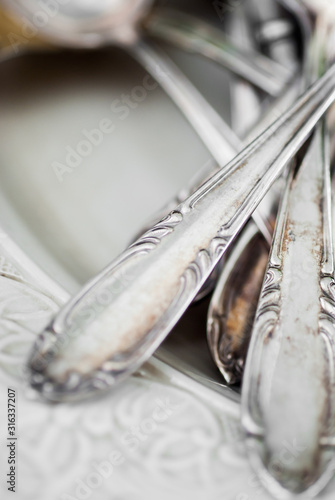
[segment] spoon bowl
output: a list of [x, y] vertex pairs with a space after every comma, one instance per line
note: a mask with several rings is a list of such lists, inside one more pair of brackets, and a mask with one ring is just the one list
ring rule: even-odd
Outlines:
[[[278, 499], [304, 493], [308, 498], [316, 496], [332, 478], [334, 469], [334, 361], [335, 357], [334, 342], [334, 266], [333, 237], [331, 228], [330, 175], [330, 157], [329, 134], [325, 118], [316, 129], [311, 139], [300, 152], [290, 170], [276, 223], [272, 245], [255, 317], [244, 373], [242, 389], [241, 420], [246, 438], [250, 463], [269, 491]], [[323, 6], [317, 3], [317, 9], [307, 11], [311, 15], [312, 37], [308, 46], [305, 79], [307, 85], [316, 80], [333, 61], [333, 50], [327, 50], [335, 25], [325, 2]], [[289, 460], [283, 460], [284, 443], [294, 443], [297, 451]], [[310, 1], [302, 3], [308, 6]], [[302, 268], [308, 261], [308, 267]]]

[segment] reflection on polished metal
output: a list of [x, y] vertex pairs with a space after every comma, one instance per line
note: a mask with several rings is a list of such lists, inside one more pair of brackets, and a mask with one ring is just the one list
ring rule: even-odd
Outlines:
[[[276, 226], [272, 248], [256, 314], [245, 370], [242, 389], [242, 424], [246, 433], [248, 449], [252, 465], [271, 493], [278, 498], [290, 495], [305, 493], [309, 498], [318, 494], [328, 483], [333, 476], [335, 467], [335, 299], [334, 258], [331, 213], [329, 138], [325, 120], [321, 121], [302, 155], [302, 160], [298, 158], [296, 168], [291, 171]], [[333, 46], [328, 50], [327, 42], [334, 39], [334, 23], [326, 8], [317, 18], [311, 48], [314, 52], [311, 64], [314, 74], [319, 72], [324, 59], [334, 60]], [[286, 443], [294, 443], [295, 453], [287, 460], [283, 459], [283, 449]]]
[[[207, 335], [208, 345], [213, 359], [229, 386], [241, 382], [250, 337], [250, 333], [265, 269], [269, 247], [271, 243], [272, 233], [268, 227], [269, 234], [268, 243], [252, 220], [246, 224], [238, 238], [237, 242], [228, 254], [225, 264], [215, 288], [208, 310], [207, 329]], [[261, 105], [259, 96], [252, 87], [242, 80], [236, 78], [231, 80], [230, 87], [232, 122], [235, 126], [247, 130], [252, 129], [251, 120], [258, 116], [261, 111]], [[250, 31], [251, 26], [247, 19], [247, 14], [243, 11], [231, 15], [227, 20], [227, 30], [233, 40], [245, 47], [254, 46], [255, 42]], [[267, 195], [271, 197], [272, 201], [266, 205], [269, 209], [277, 205], [278, 196], [273, 186]], [[266, 219], [270, 221], [270, 209]], [[262, 24], [257, 17], [257, 25]], [[251, 112], [245, 113], [246, 109], [250, 108]], [[266, 209], [262, 208], [263, 215]], [[254, 213], [258, 212], [259, 206]]]
[[190, 197], [127, 249], [63, 308], [46, 331], [41, 335], [29, 360], [30, 382], [46, 398], [52, 400], [72, 399], [86, 397], [101, 389], [106, 389], [127, 377], [149, 358], [181, 316], [272, 184], [304, 142], [320, 118], [335, 100], [335, 66], [332, 66], [296, 103], [232, 161], [218, 172]]

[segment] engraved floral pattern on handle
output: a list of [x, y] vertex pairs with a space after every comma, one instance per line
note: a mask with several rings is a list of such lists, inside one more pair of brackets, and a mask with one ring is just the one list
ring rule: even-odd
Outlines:
[[[54, 283], [17, 248], [5, 234], [0, 240], [0, 389], [15, 384], [18, 400], [18, 461], [19, 487], [26, 500], [60, 500], [77, 499], [85, 493], [96, 500], [112, 497], [122, 500], [133, 498], [140, 500], [156, 497], [158, 492], [163, 500], [182, 493], [185, 498], [190, 491], [194, 498], [202, 499], [204, 490], [215, 495], [229, 484], [229, 490], [237, 495], [240, 491], [240, 478], [248, 480], [250, 473], [245, 457], [242, 436], [238, 419], [238, 406], [154, 359], [112, 395], [79, 405], [49, 406], [37, 399], [21, 380], [23, 363], [39, 327], [43, 327], [50, 317], [67, 298], [67, 294]], [[117, 450], [123, 458], [108, 477], [102, 477], [104, 465]], [[0, 394], [0, 423], [5, 422], [5, 402]], [[2, 481], [0, 487], [1, 498], [8, 499], [6, 484]], [[6, 454], [0, 454], [1, 471], [7, 470], [2, 462]]]
[[[48, 332], [46, 348], [41, 350], [39, 345], [30, 361], [32, 375], [31, 382], [47, 398], [54, 400], [88, 396], [100, 388], [105, 388], [122, 380], [149, 358], [189, 305], [227, 248], [285, 166], [288, 160], [297, 150], [320, 117], [333, 101], [334, 93], [335, 65], [297, 103], [262, 134], [228, 165], [224, 167], [172, 212], [171, 219], [178, 219], [172, 231], [166, 229], [164, 221], [153, 228], [153, 241], [145, 235], [136, 242], [91, 282], [57, 316], [48, 330], [57, 333], [57, 344], [53, 343]], [[46, 367], [38, 366], [37, 361], [48, 355], [48, 344], [51, 350]], [[62, 350], [61, 343], [66, 337], [70, 340]], [[94, 304], [93, 308], [88, 308], [88, 304]]]

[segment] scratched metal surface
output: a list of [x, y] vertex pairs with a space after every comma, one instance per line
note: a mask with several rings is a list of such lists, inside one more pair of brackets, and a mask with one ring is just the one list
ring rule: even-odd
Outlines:
[[[202, 499], [203, 491], [215, 498], [221, 490], [240, 493], [241, 487], [237, 479], [242, 474], [252, 477], [244, 455], [238, 421], [238, 405], [220, 394], [220, 378], [207, 350], [205, 335], [205, 305], [195, 306], [178, 327], [159, 355], [178, 371], [156, 358], [114, 394], [81, 406], [60, 406], [55, 408], [36, 402], [23, 386], [21, 366], [35, 336], [71, 293], [118, 254], [149, 216], [163, 205], [209, 159], [209, 155], [178, 111], [159, 89], [148, 90], [144, 100], [120, 114], [111, 103], [145, 84], [145, 72], [119, 51], [103, 51], [96, 54], [50, 53], [24, 55], [0, 64], [0, 133], [2, 138], [0, 180], [1, 267], [0, 286], [1, 319], [0, 344], [1, 423], [6, 421], [5, 409], [7, 386], [16, 386], [18, 402], [18, 425], [19, 433], [17, 498], [24, 500], [81, 498], [85, 494], [91, 498], [138, 499], [192, 494]], [[114, 133], [106, 133], [102, 142], [61, 178], [55, 163], [66, 165], [66, 154], [76, 148], [85, 137], [84, 131], [96, 129], [103, 119], [111, 119], [115, 125]], [[192, 78], [199, 74], [199, 87], [206, 92], [204, 77], [210, 66], [191, 57], [184, 57], [183, 62]], [[227, 116], [229, 107], [222, 99], [222, 70], [211, 66], [213, 79], [221, 82], [217, 92], [206, 90], [212, 101]], [[94, 485], [97, 464], [109, 461], [112, 451], [118, 451], [120, 457], [111, 474]], [[5, 477], [0, 477], [1, 498], [7, 498], [8, 492]], [[6, 452], [1, 451], [1, 471], [7, 470]], [[0, 439], [4, 444], [6, 428], [1, 424]], [[143, 433], [137, 437], [131, 433], [138, 425]], [[237, 478], [228, 488], [226, 483], [233, 475]], [[192, 372], [193, 379], [183, 375]]]

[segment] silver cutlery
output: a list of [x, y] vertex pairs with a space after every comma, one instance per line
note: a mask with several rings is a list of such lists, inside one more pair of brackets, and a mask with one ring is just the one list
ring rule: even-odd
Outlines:
[[[242, 423], [246, 436], [250, 460], [262, 482], [276, 498], [286, 498], [290, 495], [303, 493], [312, 498], [325, 487], [333, 475], [335, 468], [335, 296], [333, 239], [331, 221], [330, 172], [329, 137], [326, 123], [323, 119], [291, 171], [278, 217], [265, 278], [258, 305], [243, 377], [242, 394]], [[310, 66], [314, 74], [321, 71], [323, 60], [334, 61], [333, 49], [329, 51], [328, 40], [333, 40], [335, 24], [324, 6], [318, 6], [314, 34], [310, 48], [312, 54]], [[285, 448], [289, 442], [296, 451], [287, 458]]]
[[201, 55], [223, 66], [252, 83], [257, 87], [273, 97], [280, 95], [283, 89], [292, 78], [292, 69], [284, 66], [254, 50], [243, 50], [231, 41], [219, 28], [215, 28], [212, 24], [202, 20], [190, 14], [183, 13], [170, 8], [161, 7], [152, 12], [145, 22], [146, 30], [152, 35], [173, 45], [185, 51]]
[[74, 399], [91, 395], [99, 389], [106, 389], [126, 378], [150, 357], [192, 301], [214, 268], [273, 183], [310, 134], [316, 124], [335, 99], [335, 66], [332, 66], [296, 103], [238, 155], [160, 222], [129, 247], [65, 306], [41, 335], [29, 360], [30, 382], [46, 398], [51, 400]]
[[214, 361], [228, 385], [241, 383], [250, 339], [251, 331], [261, 287], [263, 281], [268, 259], [269, 245], [262, 235], [254, 222], [250, 221], [242, 231], [226, 260], [215, 287], [208, 310], [207, 333], [208, 344]]
[[[143, 36], [139, 25], [149, 14], [154, 0], [132, 0], [126, 3], [115, 3], [95, 2], [94, 4], [64, 3], [59, 4], [57, 12], [48, 18], [44, 24], [39, 27], [40, 32], [48, 39], [61, 46], [86, 47], [90, 48], [105, 45], [114, 45], [122, 47], [132, 55], [158, 82], [175, 103], [189, 121], [219, 165], [223, 165], [233, 157], [238, 150], [239, 144], [235, 136], [216, 111], [209, 104], [195, 87], [169, 58], [166, 54]], [[36, 0], [1, 0], [8, 8], [22, 14], [34, 24], [35, 14], [40, 11], [40, 3]], [[278, 73], [285, 74], [285, 69], [276, 68], [270, 60], [263, 64], [267, 66], [266, 70], [254, 60], [253, 71], [246, 76], [255, 79], [258, 71], [262, 74], [257, 76], [259, 84], [265, 81], [265, 71], [269, 75], [273, 67], [277, 72], [271, 77], [277, 86], [277, 91], [284, 88], [279, 86], [287, 81]], [[236, 49], [234, 63], [230, 64], [229, 68], [240, 73], [241, 67], [240, 59]], [[221, 51], [232, 50], [228, 47], [222, 46]], [[248, 59], [253, 59], [251, 54]]]
[[[270, 237], [266, 238], [261, 234], [252, 220], [248, 222], [228, 256], [223, 270], [216, 284], [215, 289], [209, 305], [207, 324], [207, 340], [212, 357], [228, 385], [237, 384], [241, 382], [255, 313], [267, 262], [277, 210], [283, 187], [283, 179], [279, 179], [266, 196], [266, 203], [262, 203], [254, 213], [262, 209], [263, 219], [268, 221], [268, 229]], [[254, 31], [262, 29], [263, 24], [278, 19], [278, 4], [259, 1], [249, 3], [246, 7], [246, 11], [236, 13], [227, 20], [233, 36], [239, 30], [239, 37], [247, 46], [253, 43], [247, 29], [246, 15]], [[234, 123], [240, 124], [250, 119], [245, 112], [246, 107], [253, 105], [256, 97], [254, 88], [247, 84], [233, 81], [231, 85], [232, 109], [234, 113]], [[292, 40], [284, 39], [277, 46], [273, 37], [268, 49], [272, 57], [279, 57], [279, 61], [283, 63], [286, 58], [291, 66], [296, 66], [293, 53]], [[309, 25], [302, 27], [304, 48], [308, 46], [309, 39]], [[304, 20], [304, 24], [310, 21]]]

